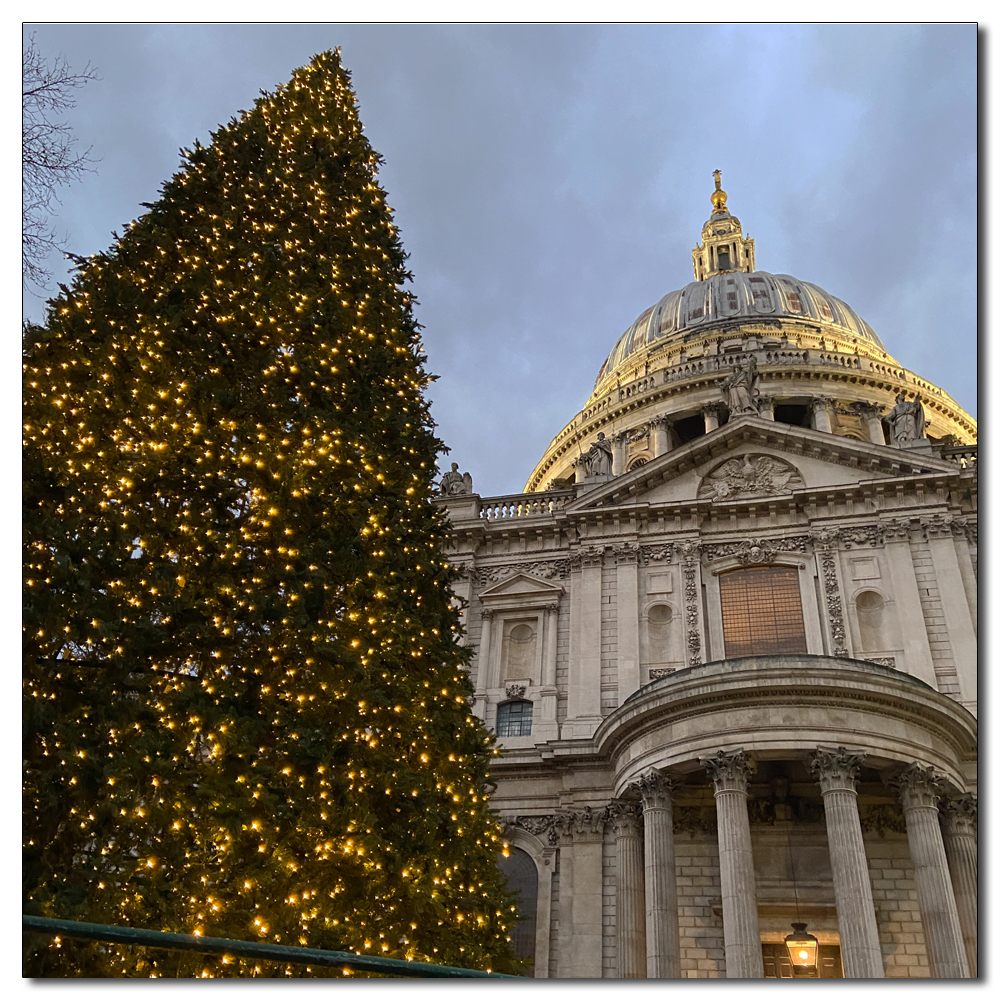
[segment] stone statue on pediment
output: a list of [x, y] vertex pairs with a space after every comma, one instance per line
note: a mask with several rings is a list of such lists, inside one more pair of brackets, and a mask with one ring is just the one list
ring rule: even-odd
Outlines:
[[915, 399], [907, 402], [905, 392], [900, 392], [896, 397], [896, 404], [886, 417], [890, 426], [890, 444], [896, 446], [925, 438], [925, 417], [921, 401], [921, 395], [917, 393]]

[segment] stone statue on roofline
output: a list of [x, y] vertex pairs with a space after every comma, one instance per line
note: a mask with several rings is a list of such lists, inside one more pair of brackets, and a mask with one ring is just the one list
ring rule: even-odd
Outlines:
[[582, 457], [586, 477], [611, 475], [613, 457], [611, 445], [606, 438], [604, 432], [599, 432], [596, 440]]
[[718, 383], [726, 400], [731, 416], [743, 414], [758, 414], [758, 399], [759, 395], [758, 384], [760, 379], [754, 355], [750, 356], [745, 366], [737, 362], [729, 375]]
[[471, 474], [467, 472], [463, 474], [458, 471], [458, 463], [452, 462], [450, 470], [443, 475], [439, 485], [440, 493], [445, 496], [452, 495], [473, 494], [473, 484]]
[[896, 397], [896, 403], [893, 409], [886, 416], [890, 426], [890, 444], [894, 446], [902, 445], [925, 438], [925, 417], [919, 392], [913, 401], [907, 401], [905, 393], [901, 391]]

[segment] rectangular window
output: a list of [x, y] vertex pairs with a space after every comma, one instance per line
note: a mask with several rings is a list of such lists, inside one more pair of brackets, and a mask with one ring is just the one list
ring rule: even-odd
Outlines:
[[719, 576], [726, 658], [756, 655], [806, 653], [807, 649], [797, 569], [771, 566], [727, 572]]
[[498, 706], [497, 713], [497, 736], [526, 736], [531, 734], [532, 714], [533, 706], [531, 702], [522, 700], [504, 703]]

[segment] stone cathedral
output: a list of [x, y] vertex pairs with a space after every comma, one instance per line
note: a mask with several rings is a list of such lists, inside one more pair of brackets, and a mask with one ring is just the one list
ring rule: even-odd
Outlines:
[[514, 945], [540, 978], [977, 977], [977, 424], [945, 391], [901, 366], [852, 307], [812, 283], [756, 269], [754, 244], [729, 209], [717, 170], [711, 212], [692, 255], [695, 280], [644, 310], [615, 343], [582, 410], [556, 434], [519, 495], [484, 498], [453, 465], [435, 502], [448, 511], [475, 692], [475, 711], [496, 734], [502, 754], [493, 769], [494, 805], [506, 822], [510, 855], [500, 861], [522, 904]]

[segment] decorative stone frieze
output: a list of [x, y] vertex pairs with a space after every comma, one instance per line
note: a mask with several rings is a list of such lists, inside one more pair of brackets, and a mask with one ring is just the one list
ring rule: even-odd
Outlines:
[[898, 833], [906, 833], [905, 817], [897, 804], [882, 803], [859, 806], [859, 814], [862, 831], [866, 833], [874, 833], [883, 838], [887, 832]]
[[641, 544], [639, 547], [639, 555], [644, 565], [648, 565], [651, 561], [669, 564], [673, 561], [674, 543], [666, 542], [668, 543], [650, 544]]
[[658, 667], [649, 669], [649, 678], [650, 682], [660, 680], [669, 675], [675, 672], [676, 668], [672, 667]]
[[884, 657], [864, 657], [865, 661], [878, 664], [884, 666], [895, 668], [896, 664], [896, 659], [892, 656], [886, 656]]
[[518, 699], [523, 698], [526, 690], [526, 686], [522, 684], [508, 684], [505, 689], [506, 697], [509, 699]]
[[717, 543], [705, 543], [701, 547], [707, 561], [734, 556], [743, 564], [748, 565], [772, 561], [776, 553], [793, 551], [806, 552], [809, 540], [809, 535], [770, 538], [758, 538]]
[[539, 816], [518, 816], [508, 821], [509, 825], [518, 827], [535, 836], [546, 840], [551, 845], [557, 844], [563, 817], [555, 814], [548, 814]]

